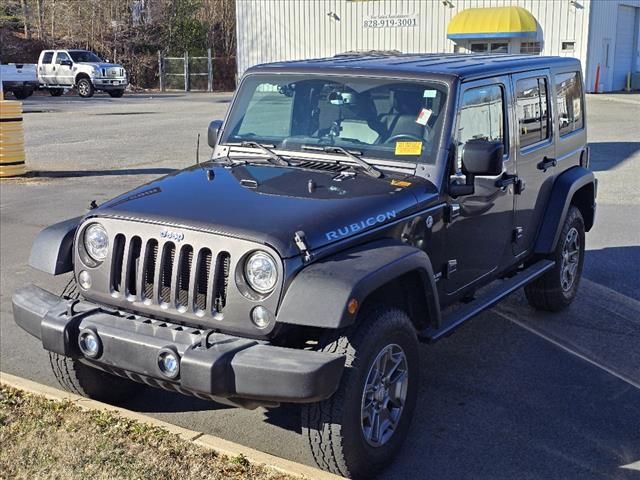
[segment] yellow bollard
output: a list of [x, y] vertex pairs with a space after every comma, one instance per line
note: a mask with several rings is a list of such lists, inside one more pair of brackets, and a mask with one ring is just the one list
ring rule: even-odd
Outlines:
[[18, 101], [9, 101], [5, 100], [0, 95], [0, 177], [9, 177], [23, 175], [27, 173], [25, 162], [25, 157], [22, 108], [22, 103]]

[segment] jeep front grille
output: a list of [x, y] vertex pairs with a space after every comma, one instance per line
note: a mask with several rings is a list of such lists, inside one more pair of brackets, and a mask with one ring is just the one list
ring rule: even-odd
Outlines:
[[209, 247], [200, 247], [189, 244], [177, 244], [171, 241], [160, 242], [155, 239], [143, 239], [138, 236], [128, 237], [119, 232], [114, 239], [111, 270], [111, 288], [113, 292], [130, 300], [143, 302], [148, 305], [158, 305], [164, 309], [176, 309], [181, 312], [193, 312], [200, 315], [210, 315], [217, 312], [222, 312], [226, 304], [229, 280], [231, 256], [225, 251], [214, 253]]

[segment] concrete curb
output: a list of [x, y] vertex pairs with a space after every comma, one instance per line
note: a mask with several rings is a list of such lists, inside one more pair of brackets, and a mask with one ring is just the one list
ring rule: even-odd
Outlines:
[[264, 466], [289, 475], [305, 479], [330, 480], [339, 480], [344, 478], [312, 467], [288, 460], [210, 435], [180, 427], [133, 411], [89, 399], [28, 380], [0, 371], [0, 383], [11, 387], [42, 396], [51, 400], [62, 401], [67, 400], [75, 403], [83, 409], [115, 411], [123, 417], [160, 427], [179, 436], [184, 440], [227, 456], [234, 457], [241, 455], [245, 456], [251, 463]]

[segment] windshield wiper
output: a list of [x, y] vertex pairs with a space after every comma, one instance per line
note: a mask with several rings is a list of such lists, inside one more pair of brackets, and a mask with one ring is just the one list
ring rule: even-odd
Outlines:
[[290, 164], [289, 162], [269, 148], [262, 145], [257, 142], [251, 141], [243, 141], [241, 144], [242, 147], [258, 148], [259, 149], [268, 156], [270, 163], [277, 165], [289, 166]]
[[318, 150], [323, 151], [326, 153], [341, 153], [355, 162], [363, 169], [365, 173], [375, 178], [380, 178], [384, 175], [380, 170], [360, 157], [339, 146], [308, 146], [304, 145], [300, 148], [304, 150]]

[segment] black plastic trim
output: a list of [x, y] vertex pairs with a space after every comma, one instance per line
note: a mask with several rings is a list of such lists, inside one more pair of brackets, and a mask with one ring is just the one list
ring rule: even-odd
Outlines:
[[73, 270], [73, 247], [74, 235], [82, 217], [77, 217], [57, 223], [46, 228], [39, 233], [33, 243], [29, 260], [29, 265], [34, 268], [53, 275], [58, 275], [67, 273]]
[[414, 247], [397, 241], [387, 240], [380, 240], [356, 247], [323, 259], [306, 267], [294, 278], [285, 295], [276, 319], [283, 323], [333, 329], [343, 328], [354, 323], [358, 313], [350, 314], [347, 310], [347, 304], [353, 297], [362, 304], [370, 294], [387, 283], [408, 273], [416, 271], [420, 274], [427, 307], [427, 314], [431, 324], [440, 325], [440, 308], [431, 261], [425, 252]]
[[[152, 319], [107, 310], [88, 302], [62, 299], [31, 284], [19, 290], [13, 296], [14, 317], [17, 324], [28, 332], [41, 340], [45, 349], [67, 356], [82, 358], [77, 342], [79, 332], [91, 328], [98, 336], [103, 347], [99, 357], [89, 362], [107, 370], [118, 369], [128, 373], [156, 379], [160, 382], [170, 382], [182, 393], [203, 394], [222, 398], [251, 399], [268, 403], [281, 402], [306, 403], [319, 401], [330, 397], [337, 389], [344, 368], [345, 356], [335, 354], [275, 346], [264, 342], [191, 328]], [[179, 378], [171, 381], [158, 372], [158, 354], [169, 347], [181, 356]]]

